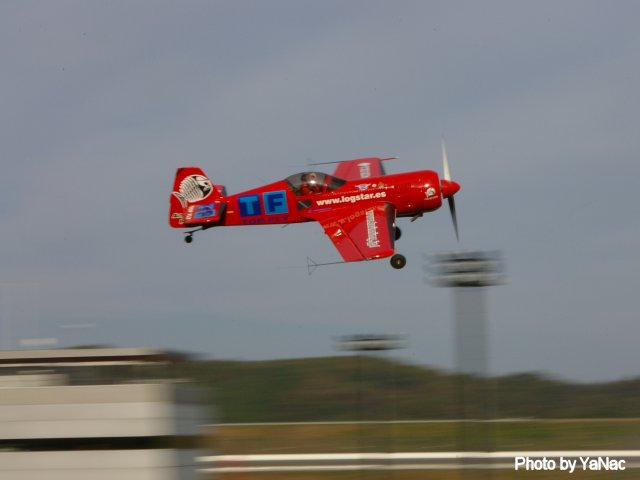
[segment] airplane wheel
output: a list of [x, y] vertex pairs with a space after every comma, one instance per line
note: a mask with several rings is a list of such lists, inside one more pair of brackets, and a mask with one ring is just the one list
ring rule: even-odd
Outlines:
[[191, 234], [189, 234], [184, 237], [184, 241], [189, 244], [190, 243], [193, 241], [193, 238]]
[[404, 267], [406, 264], [406, 259], [403, 255], [399, 254], [396, 254], [391, 257], [390, 262], [391, 266], [396, 269], [400, 269]]
[[395, 239], [396, 241], [400, 239], [402, 234], [402, 232], [400, 228], [396, 226], [395, 229]]

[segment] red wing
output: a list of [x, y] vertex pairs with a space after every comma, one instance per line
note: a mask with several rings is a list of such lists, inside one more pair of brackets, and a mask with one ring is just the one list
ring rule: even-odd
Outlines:
[[338, 211], [326, 212], [315, 218], [322, 226], [324, 230], [336, 247], [345, 261], [354, 261], [374, 259], [391, 256], [394, 252], [394, 241], [395, 237], [394, 226], [396, 211], [392, 204], [384, 203], [378, 203], [365, 208], [357, 207], [344, 208]]
[[382, 162], [385, 160], [389, 160], [390, 158], [383, 159], [375, 157], [368, 158], [364, 158], [344, 161], [339, 163], [334, 173], [334, 176], [347, 180], [356, 180], [382, 176], [386, 174]]

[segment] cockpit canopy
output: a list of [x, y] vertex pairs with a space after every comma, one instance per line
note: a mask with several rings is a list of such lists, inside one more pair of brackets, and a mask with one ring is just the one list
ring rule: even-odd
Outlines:
[[286, 180], [293, 193], [297, 196], [304, 196], [330, 192], [339, 188], [345, 184], [347, 181], [324, 173], [318, 172], [304, 172], [289, 176]]

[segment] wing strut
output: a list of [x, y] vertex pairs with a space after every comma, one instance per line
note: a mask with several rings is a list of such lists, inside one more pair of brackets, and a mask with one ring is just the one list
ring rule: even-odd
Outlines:
[[325, 263], [317, 263], [312, 259], [309, 257], [307, 257], [307, 265], [308, 275], [310, 275], [320, 266], [334, 265], [348, 263], [344, 261], [329, 262]]

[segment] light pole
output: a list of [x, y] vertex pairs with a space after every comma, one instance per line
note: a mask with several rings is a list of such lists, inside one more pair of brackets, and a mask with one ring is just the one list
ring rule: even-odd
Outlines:
[[[503, 284], [505, 280], [501, 255], [494, 251], [466, 251], [442, 253], [429, 257], [426, 269], [429, 275], [428, 283], [440, 287], [448, 287], [453, 289], [453, 311], [456, 367], [459, 377], [460, 426], [458, 443], [460, 451], [491, 451], [491, 438], [488, 421], [492, 417], [493, 391], [489, 386], [487, 318], [486, 309], [485, 287]], [[475, 407], [472, 411], [473, 405], [470, 399], [475, 399]]]
[[[342, 336], [336, 339], [338, 348], [345, 351], [351, 351], [356, 353], [358, 394], [357, 392], [359, 432], [359, 449], [362, 454], [365, 451], [364, 414], [365, 407], [363, 385], [363, 374], [362, 357], [365, 352], [382, 352], [405, 348], [407, 343], [406, 335], [380, 334], [359, 334], [355, 335]], [[386, 441], [388, 451], [392, 452], [392, 435], [388, 429]], [[393, 407], [395, 410], [395, 397], [393, 397]], [[393, 395], [395, 395], [395, 382], [394, 387]], [[392, 428], [389, 422], [387, 427]]]
[[386, 351], [405, 348], [406, 344], [406, 336], [402, 335], [378, 334], [360, 334], [356, 335], [348, 335], [337, 338], [339, 349], [347, 351], [365, 352], [368, 351]]

